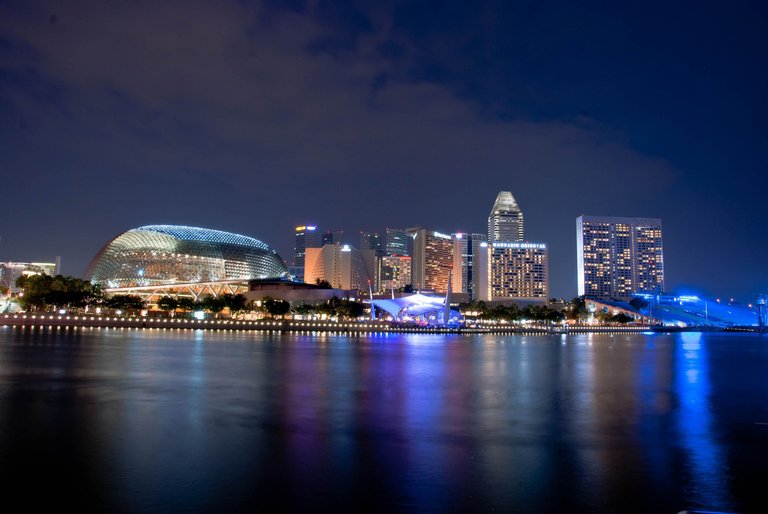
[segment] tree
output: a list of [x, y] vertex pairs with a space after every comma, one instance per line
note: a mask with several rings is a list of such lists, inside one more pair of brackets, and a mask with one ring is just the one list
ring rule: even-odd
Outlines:
[[589, 312], [586, 306], [586, 302], [584, 297], [580, 296], [571, 300], [565, 310], [567, 319], [580, 320], [585, 319], [589, 316]]
[[56, 307], [79, 308], [98, 305], [104, 302], [105, 295], [101, 287], [79, 278], [59, 275], [53, 276], [41, 274], [37, 275], [21, 276], [15, 283], [23, 292], [21, 299], [22, 305], [26, 308], [44, 309], [52, 306]]
[[178, 302], [175, 298], [168, 296], [164, 296], [157, 301], [157, 305], [161, 310], [168, 311], [175, 311], [179, 306]]
[[183, 311], [192, 311], [198, 306], [194, 299], [187, 297], [177, 298], [177, 308]]
[[196, 306], [204, 310], [212, 313], [217, 314], [222, 311], [225, 307], [225, 301], [222, 297], [218, 297], [210, 295], [207, 295], [197, 302]]
[[297, 314], [304, 315], [312, 314], [312, 313], [316, 312], [316, 308], [314, 306], [304, 303], [306, 304], [301, 304], [293, 308], [293, 312]]
[[106, 299], [105, 304], [108, 307], [116, 310], [131, 311], [138, 311], [145, 308], [145, 303], [143, 299], [136, 295], [115, 295]]
[[229, 309], [232, 314], [245, 310], [246, 306], [248, 302], [247, 298], [242, 294], [225, 294], [221, 296], [221, 298], [225, 307]]
[[620, 312], [609, 319], [610, 321], [625, 324], [634, 321], [634, 318], [622, 312]]
[[262, 307], [265, 312], [272, 316], [282, 316], [286, 314], [290, 311], [290, 303], [286, 301], [278, 299], [274, 299], [270, 297], [265, 297], [262, 301]]
[[326, 280], [322, 280], [318, 278], [317, 280], [316, 278], [316, 285], [324, 289], [332, 289], [332, 286], [330, 282]]
[[634, 297], [628, 302], [632, 307], [639, 312], [643, 312], [649, 305], [649, 302], [642, 298], [638, 297]]
[[346, 300], [342, 300], [336, 309], [336, 314], [343, 318], [351, 319], [358, 318], [364, 314], [364, 310], [365, 308], [363, 303]]

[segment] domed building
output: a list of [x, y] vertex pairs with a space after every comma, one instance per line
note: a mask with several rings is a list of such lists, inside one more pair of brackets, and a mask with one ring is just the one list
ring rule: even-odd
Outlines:
[[288, 276], [288, 270], [280, 256], [266, 244], [257, 239], [232, 233], [204, 228], [169, 225], [149, 225], [126, 231], [108, 242], [96, 255], [86, 271], [86, 278], [109, 289], [121, 289], [152, 288], [194, 284], [204, 284], [238, 281], [246, 282], [252, 279], [280, 279]]

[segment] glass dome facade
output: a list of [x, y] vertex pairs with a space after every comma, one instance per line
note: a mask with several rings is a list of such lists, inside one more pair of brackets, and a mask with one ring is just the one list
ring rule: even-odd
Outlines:
[[129, 287], [237, 280], [280, 278], [288, 275], [288, 270], [279, 255], [266, 244], [254, 238], [227, 232], [202, 228], [170, 225], [151, 225], [128, 230], [107, 243], [97, 254], [89, 265], [86, 276], [90, 281], [108, 288]]

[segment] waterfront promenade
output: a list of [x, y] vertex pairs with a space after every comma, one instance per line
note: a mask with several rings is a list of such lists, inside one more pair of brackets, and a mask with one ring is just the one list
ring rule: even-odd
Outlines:
[[513, 333], [540, 334], [604, 332], [628, 333], [645, 332], [653, 329], [649, 326], [598, 326], [592, 325], [570, 326], [561, 326], [502, 324], [475, 326], [466, 326], [459, 329], [392, 324], [388, 321], [370, 320], [366, 321], [296, 320], [285, 320], [265, 319], [259, 320], [213, 319], [198, 320], [186, 318], [164, 317], [132, 317], [85, 315], [61, 315], [49, 313], [0, 314], [0, 326], [18, 327], [81, 328], [159, 329], [220, 330], [291, 332], [390, 333]]

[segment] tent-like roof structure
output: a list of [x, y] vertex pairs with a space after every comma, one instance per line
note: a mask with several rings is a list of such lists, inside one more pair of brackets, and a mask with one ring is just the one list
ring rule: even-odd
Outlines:
[[[408, 296], [394, 299], [386, 299], [372, 300], [373, 305], [382, 309], [388, 313], [397, 320], [400, 321], [407, 317], [412, 318], [423, 317], [433, 319], [435, 324], [442, 325], [446, 324], [443, 320], [446, 314], [446, 298], [426, 295], [420, 293], [416, 293]], [[460, 317], [460, 315], [457, 311], [449, 309], [449, 319], [447, 324], [457, 324]]]

